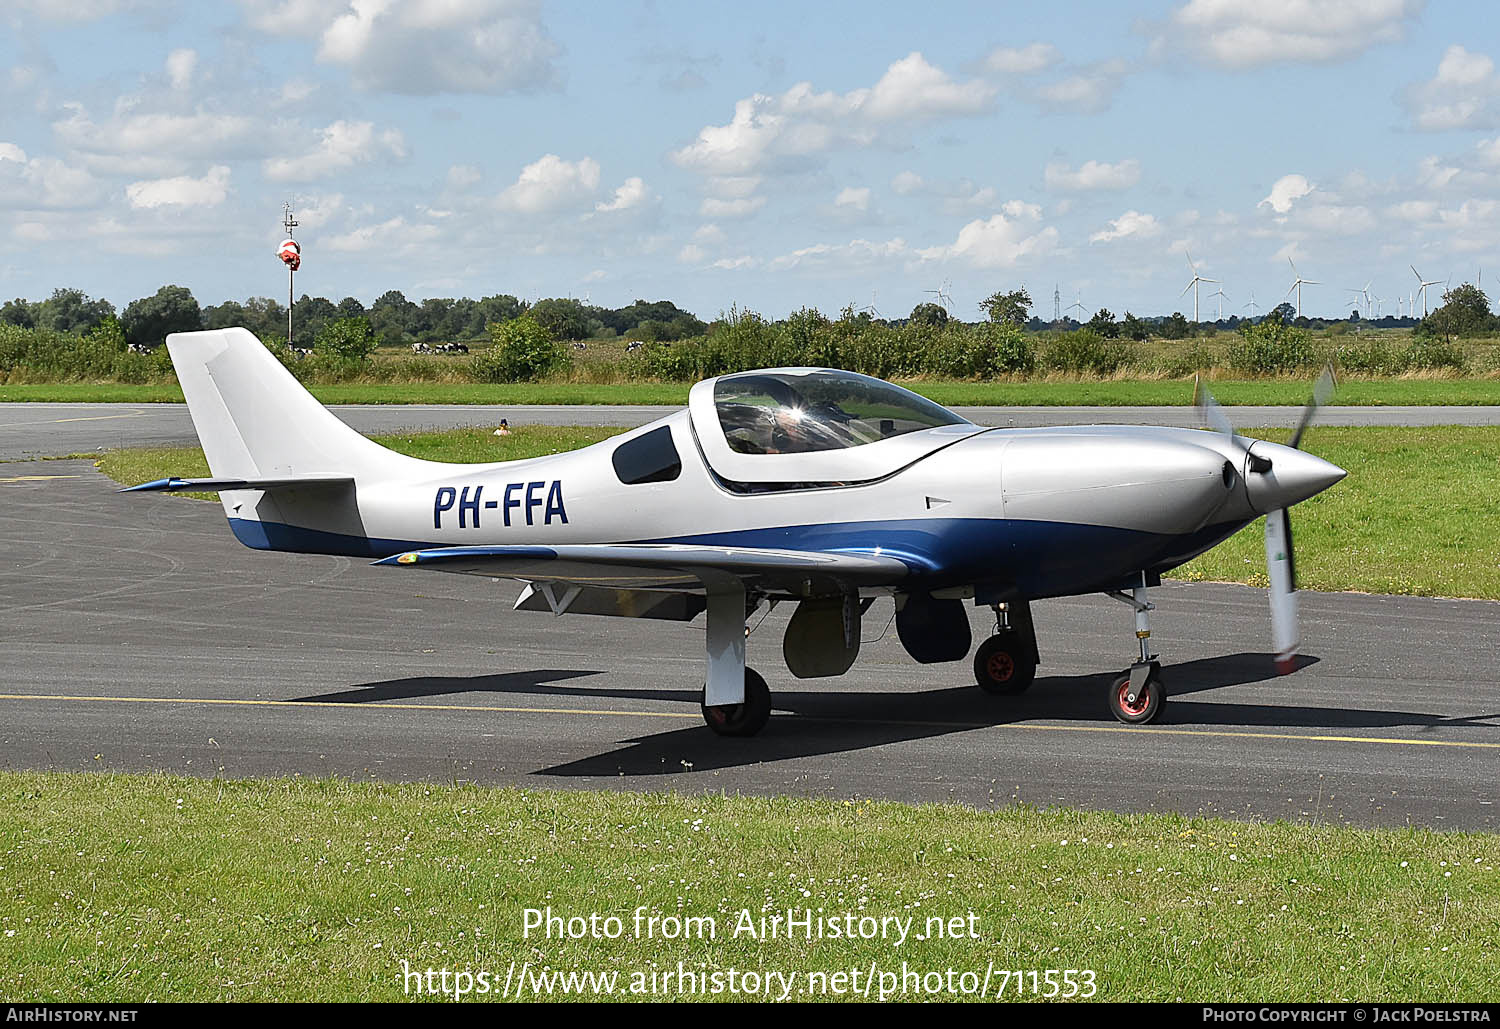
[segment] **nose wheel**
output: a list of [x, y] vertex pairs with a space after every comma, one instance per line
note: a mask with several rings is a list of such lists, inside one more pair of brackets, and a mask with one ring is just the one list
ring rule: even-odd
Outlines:
[[1166, 693], [1160, 674], [1159, 665], [1153, 661], [1143, 665], [1139, 664], [1114, 679], [1110, 685], [1107, 698], [1110, 710], [1118, 720], [1130, 724], [1146, 724], [1158, 719], [1165, 707]]
[[771, 698], [768, 686], [761, 674], [747, 667], [745, 671], [745, 700], [739, 704], [709, 706], [701, 705], [702, 714], [705, 722], [717, 735], [728, 737], [750, 737], [756, 735], [767, 723], [771, 710]]

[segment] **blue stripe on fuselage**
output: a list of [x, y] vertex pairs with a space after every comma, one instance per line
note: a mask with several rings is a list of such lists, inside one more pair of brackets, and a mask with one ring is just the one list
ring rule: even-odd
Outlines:
[[[786, 526], [646, 539], [631, 542], [775, 548], [815, 552], [879, 553], [907, 561], [931, 587], [993, 581], [1031, 598], [1088, 592], [1114, 587], [1123, 577], [1143, 570], [1165, 571], [1225, 539], [1241, 526], [1237, 523], [1212, 526], [1181, 537], [1111, 527], [1059, 522], [993, 519], [925, 518]], [[413, 550], [447, 548], [454, 544], [372, 538], [309, 529], [279, 523], [230, 518], [231, 526], [240, 542], [255, 549], [381, 558]]]

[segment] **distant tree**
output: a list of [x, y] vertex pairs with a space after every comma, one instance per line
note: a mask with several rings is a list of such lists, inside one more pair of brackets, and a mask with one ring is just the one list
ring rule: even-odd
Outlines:
[[1171, 316], [1164, 320], [1160, 328], [1162, 338], [1174, 340], [1186, 339], [1191, 333], [1191, 325], [1181, 312], [1174, 312]]
[[475, 354], [470, 361], [477, 381], [497, 383], [536, 380], [557, 369], [566, 367], [570, 359], [570, 351], [552, 337], [548, 330], [529, 314], [493, 325], [488, 329], [491, 345]]
[[1127, 311], [1121, 323], [1120, 330], [1125, 337], [1137, 341], [1143, 341], [1149, 338], [1150, 332], [1149, 327], [1143, 321]]
[[104, 299], [93, 300], [80, 289], [61, 288], [53, 291], [50, 297], [37, 305], [35, 327], [68, 333], [83, 333], [95, 328], [106, 317], [114, 314], [114, 306]]
[[330, 300], [320, 297], [311, 297], [305, 294], [294, 303], [293, 312], [294, 329], [299, 340], [314, 339], [327, 324], [340, 318], [339, 310]]
[[252, 327], [245, 306], [235, 301], [227, 300], [222, 303], [203, 308], [201, 313], [204, 327], [208, 329], [219, 329], [233, 327], [245, 327], [255, 331]]
[[475, 317], [481, 334], [486, 331], [489, 325], [506, 321], [519, 317], [527, 311], [529, 305], [512, 295], [494, 295], [481, 298], [477, 303]]
[[1265, 320], [1272, 321], [1282, 324], [1291, 324], [1297, 316], [1295, 307], [1289, 302], [1282, 302], [1265, 316]]
[[946, 325], [949, 320], [949, 315], [946, 309], [937, 303], [925, 302], [916, 306], [909, 315], [909, 321], [915, 324], [941, 327]]
[[163, 342], [167, 335], [175, 332], [194, 331], [202, 328], [202, 313], [197, 301], [186, 287], [168, 285], [162, 287], [152, 296], [132, 301], [126, 308], [121, 319], [121, 324], [128, 342], [139, 345], [155, 346]]
[[340, 318], [354, 318], [366, 315], [366, 310], [362, 302], [353, 296], [346, 296], [337, 305]]
[[364, 361], [376, 350], [378, 342], [367, 317], [330, 320], [316, 336], [313, 349], [338, 359]]
[[1112, 312], [1104, 308], [1100, 308], [1087, 324], [1087, 327], [1103, 338], [1117, 338], [1121, 333], [1121, 327], [1116, 321]]
[[1475, 336], [1491, 330], [1493, 319], [1490, 309], [1490, 303], [1485, 293], [1473, 284], [1464, 283], [1443, 293], [1443, 304], [1426, 317], [1417, 329], [1424, 334], [1448, 338]]
[[0, 323], [12, 325], [24, 328], [34, 328], [37, 322], [38, 306], [22, 298], [16, 298], [0, 306]]
[[287, 322], [286, 311], [275, 299], [264, 297], [250, 297], [244, 306], [244, 315], [247, 320], [245, 327], [249, 328], [264, 340], [274, 336], [284, 336]]
[[452, 324], [455, 305], [455, 301], [450, 298], [428, 298], [421, 303], [413, 319], [410, 332], [416, 339], [426, 341], [450, 341], [456, 339], [460, 333], [456, 333]]
[[577, 340], [587, 338], [591, 319], [588, 311], [581, 302], [572, 298], [548, 298], [537, 301], [528, 312], [531, 318], [557, 340]]
[[1032, 299], [1025, 287], [1008, 292], [996, 292], [977, 305], [984, 311], [991, 322], [1012, 324], [1019, 326], [1026, 323], [1032, 304]]
[[398, 344], [413, 330], [419, 310], [417, 305], [407, 300], [401, 291], [391, 290], [379, 296], [369, 308], [369, 318], [372, 329], [383, 343]]

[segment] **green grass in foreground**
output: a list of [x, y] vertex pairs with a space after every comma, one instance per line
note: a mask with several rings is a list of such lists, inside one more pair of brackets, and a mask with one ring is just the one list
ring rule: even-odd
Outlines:
[[[1492, 1000], [1500, 945], [1500, 836], [1385, 830], [1010, 808], [986, 812], [956, 806], [612, 792], [557, 792], [323, 781], [218, 781], [151, 775], [4, 773], [0, 775], [0, 998], [10, 1001], [401, 999], [402, 963], [504, 975], [511, 964], [618, 973], [624, 991], [635, 971], [753, 969], [798, 972], [907, 965], [918, 970], [1093, 968], [1101, 1000]], [[975, 915], [978, 939], [761, 941], [730, 935], [742, 908], [753, 915], [789, 909], [917, 918]], [[561, 915], [616, 915], [628, 928], [620, 940], [551, 940], [522, 936], [522, 911], [549, 905]], [[633, 939], [632, 914], [639, 905], [655, 916], [710, 916], [719, 932], [716, 940]]]
[[[1494, 484], [1500, 480], [1500, 427], [1316, 427], [1308, 433], [1304, 446], [1350, 471], [1346, 481], [1294, 509], [1293, 518], [1300, 582], [1306, 588], [1500, 599], [1500, 505], [1493, 501]], [[501, 439], [484, 429], [379, 437], [380, 442], [402, 452], [431, 460], [465, 462], [510, 460], [553, 453], [599, 441], [621, 430], [609, 428], [526, 426]], [[1262, 522], [1258, 522], [1174, 573], [1178, 578], [1266, 584]], [[115, 450], [97, 461], [101, 471], [120, 482], [132, 484], [171, 475], [204, 476], [209, 472], [199, 449]], [[1246, 430], [1252, 436], [1285, 441], [1285, 429]]]
[[[324, 404], [477, 404], [496, 405], [565, 404], [684, 405], [688, 397], [688, 383], [578, 383], [491, 385], [435, 383], [311, 385], [311, 392]], [[903, 384], [947, 406], [1184, 406], [1192, 403], [1192, 380], [1109, 380], [1070, 382], [950, 382], [919, 380]], [[1409, 378], [1343, 381], [1334, 400], [1341, 405], [1368, 406], [1432, 405], [1437, 406], [1500, 405], [1500, 379]], [[134, 403], [183, 402], [177, 385], [61, 384], [0, 385], [0, 402], [101, 402]], [[1309, 382], [1301, 379], [1212, 382], [1216, 398], [1225, 405], [1303, 405], [1311, 392]]]

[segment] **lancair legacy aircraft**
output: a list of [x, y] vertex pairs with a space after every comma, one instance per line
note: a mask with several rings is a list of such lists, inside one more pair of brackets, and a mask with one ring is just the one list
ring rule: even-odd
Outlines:
[[1265, 514], [1275, 643], [1279, 668], [1289, 672], [1297, 643], [1287, 508], [1339, 482], [1345, 471], [1296, 447], [1331, 378], [1325, 376], [1289, 447], [1236, 436], [1211, 398], [1201, 404], [1215, 431], [1123, 426], [987, 429], [892, 383], [840, 370], [783, 368], [724, 375], [694, 385], [687, 409], [573, 453], [495, 464], [438, 464], [394, 453], [356, 433], [316, 401], [249, 331], [237, 328], [171, 335], [167, 344], [214, 478], [158, 480], [131, 489], [218, 491], [235, 536], [251, 548], [368, 557], [395, 570], [429, 569], [524, 581], [517, 609], [682, 620], [706, 613], [707, 670], [702, 713], [714, 732], [750, 736], [765, 726], [772, 704], [765, 680], [746, 666], [746, 618], [764, 604], [796, 603], [782, 646], [788, 669], [798, 678], [842, 675], [859, 654], [862, 616], [879, 597], [893, 597], [899, 640], [917, 663], [961, 661], [972, 646], [965, 601], [994, 609], [997, 630], [977, 648], [973, 664], [979, 688], [994, 694], [1018, 694], [1032, 683], [1039, 659], [1030, 601], [1102, 591], [1134, 609], [1140, 656], [1105, 691], [1111, 712], [1125, 722], [1151, 722], [1162, 713], [1165, 696], [1158, 659], [1150, 650], [1147, 592], [1163, 575]]

